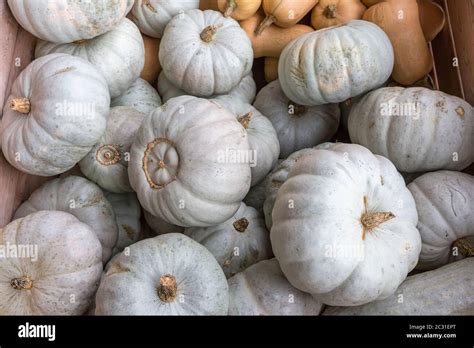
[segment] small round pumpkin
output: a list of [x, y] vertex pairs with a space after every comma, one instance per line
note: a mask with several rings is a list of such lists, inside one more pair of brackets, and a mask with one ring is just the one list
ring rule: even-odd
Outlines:
[[119, 106], [111, 108], [109, 119], [105, 133], [99, 141], [92, 149], [79, 163], [80, 168], [85, 176], [106, 190], [117, 193], [133, 192], [128, 176], [128, 163], [130, 159], [130, 149], [135, 138], [136, 133], [146, 115], [130, 107], [124, 106]]
[[134, 4], [131, 11], [130, 17], [139, 28], [142, 33], [155, 38], [161, 38], [164, 30], [170, 20], [177, 15], [181, 15], [187, 10], [199, 8], [199, 0], [135, 0]]
[[408, 187], [414, 197], [418, 212], [419, 219], [418, 226], [422, 241], [422, 248], [417, 269], [424, 270], [431, 270], [464, 257], [474, 256], [474, 233], [472, 229], [474, 225], [474, 217], [472, 213], [474, 209], [474, 177], [468, 174], [451, 171], [439, 171], [425, 174], [415, 179]]
[[293, 287], [285, 277], [280, 268], [277, 260], [273, 258], [274, 259], [261, 261], [251, 266], [242, 272], [237, 274], [228, 280], [229, 288], [229, 315], [319, 315], [323, 305], [309, 294], [303, 292]]
[[3, 110], [3, 117], [0, 127], [0, 136], [2, 143], [2, 150], [9, 163], [19, 170], [34, 175], [53, 176], [69, 170], [87, 154], [104, 133], [110, 108], [110, 97], [105, 79], [95, 67], [85, 60], [65, 54], [52, 54], [35, 60], [22, 71], [13, 84], [10, 95]]
[[317, 30], [321, 29], [346, 23], [355, 19], [362, 19], [362, 17], [367, 8], [358, 0], [320, 0], [317, 5], [313, 9], [311, 15], [311, 25]]
[[391, 162], [382, 156], [376, 156], [360, 145], [336, 143], [325, 149], [317, 149], [299, 159], [290, 172], [286, 181], [279, 189], [272, 214], [273, 222], [270, 235], [273, 251], [285, 275], [291, 284], [302, 291], [310, 293], [317, 299], [328, 305], [349, 306], [360, 305], [392, 295], [417, 263], [421, 247], [420, 235], [416, 227], [418, 220], [415, 202], [402, 177]]
[[142, 123], [130, 152], [129, 175], [131, 186], [135, 190], [144, 209], [170, 223], [186, 227], [195, 226], [209, 226], [219, 224], [230, 218], [238, 209], [250, 186], [251, 173], [248, 161], [249, 146], [247, 132], [231, 113], [219, 105], [208, 100], [189, 96], [173, 98], [149, 115]]
[[125, 248], [139, 240], [141, 229], [141, 224], [140, 220], [141, 216], [141, 208], [135, 193], [125, 193], [121, 194], [104, 191], [104, 194], [106, 198], [111, 204], [114, 211], [118, 228], [118, 236], [117, 241], [112, 251], [112, 256], [120, 252]]
[[271, 122], [255, 108], [251, 105], [229, 96], [223, 96], [212, 100], [218, 103], [231, 112], [247, 131], [251, 154], [250, 167], [251, 165], [251, 187], [263, 180], [270, 171], [276, 165], [280, 152], [280, 146], [277, 134]]
[[18, 23], [26, 30], [35, 36], [43, 40], [59, 43], [67, 43], [79, 40], [92, 38], [105, 33], [115, 28], [126, 15], [133, 3], [133, 0], [112, 0], [90, 1], [64, 0], [60, 1], [40, 0], [8, 0], [9, 7]]
[[96, 296], [96, 315], [226, 315], [228, 310], [228, 286], [224, 273], [211, 253], [204, 246], [181, 234], [171, 233], [152, 238], [146, 239], [131, 245], [128, 254], [122, 253], [117, 255], [107, 266]]
[[392, 72], [394, 61], [393, 49], [390, 41], [386, 34], [375, 24], [361, 20], [354, 20], [347, 23], [334, 27], [324, 29], [302, 35], [288, 44], [281, 54], [279, 61], [278, 74], [283, 91], [288, 98], [301, 105], [318, 105], [341, 102], [380, 86], [389, 78]]
[[379, 89], [367, 94], [352, 107], [349, 117], [349, 133], [352, 142], [365, 146], [373, 152], [388, 158], [393, 162], [399, 171], [410, 173], [433, 171], [442, 169], [453, 170], [462, 170], [474, 162], [474, 110], [471, 105], [462, 99], [442, 92], [420, 87], [405, 88], [399, 87], [389, 87]]
[[271, 121], [277, 133], [280, 146], [280, 158], [286, 158], [292, 153], [298, 150], [314, 146], [329, 140], [336, 132], [339, 126], [340, 110], [337, 104], [330, 104], [310, 107], [299, 105], [289, 100], [282, 91], [279, 80], [275, 80], [267, 85], [259, 91], [255, 101], [254, 106]]
[[18, 253], [27, 250], [24, 257], [0, 257], [0, 315], [81, 315], [86, 311], [90, 304], [97, 287], [102, 272], [101, 251], [101, 246], [90, 226], [86, 225], [70, 214], [58, 211], [39, 211], [14, 221], [0, 229], [0, 239], [2, 249], [11, 251], [16, 249]]
[[88, 225], [96, 235], [102, 246], [102, 260], [104, 263], [108, 261], [112, 252], [112, 248], [116, 245], [118, 231], [115, 214], [112, 206], [98, 186], [84, 178], [77, 176], [71, 176], [67, 177], [54, 179], [45, 183], [32, 193], [27, 201], [23, 202], [16, 211], [14, 217], [16, 219], [23, 217], [38, 211], [61, 211], [69, 213], [73, 215], [82, 222]]
[[[252, 73], [249, 73], [241, 80], [239, 84], [230, 91], [227, 95], [237, 98], [243, 101], [243, 102], [252, 103], [255, 98], [256, 92], [256, 84], [253, 78]], [[185, 91], [180, 89], [175, 86], [168, 80], [163, 72], [159, 73], [157, 88], [159, 92], [163, 99], [163, 102], [166, 102], [170, 99], [178, 96], [187, 95]], [[207, 99], [212, 99], [222, 95], [213, 95]]]
[[210, 10], [202, 11], [196, 9], [187, 11], [181, 15], [173, 18], [166, 27], [160, 45], [159, 59], [164, 73], [172, 84], [192, 95], [206, 97], [214, 95], [227, 93], [239, 84], [243, 77], [251, 71], [253, 60], [253, 52], [250, 40], [234, 19], [225, 17], [219, 12]]
[[260, 261], [268, 259], [273, 256], [270, 243], [269, 233], [265, 226], [263, 218], [257, 210], [242, 203], [239, 210], [228, 220], [218, 225], [209, 227], [193, 227], [184, 229], [184, 234], [203, 245], [212, 253], [223, 270], [227, 278], [231, 277], [235, 274]]
[[142, 113], [147, 114], [155, 109], [161, 105], [161, 99], [159, 95], [155, 89], [146, 81], [140, 78], [139, 78], [120, 96], [112, 99], [111, 103], [111, 107], [120, 106], [128, 106], [133, 108]]
[[89, 40], [84, 40], [63, 44], [57, 44], [44, 41], [38, 41], [35, 52], [35, 56], [38, 57], [53, 53], [64, 53], [86, 59], [97, 68], [104, 77], [108, 85], [111, 98], [117, 97], [126, 91], [140, 75], [144, 65], [144, 45], [143, 40], [137, 27], [129, 19], [124, 18], [116, 28], [104, 34]]

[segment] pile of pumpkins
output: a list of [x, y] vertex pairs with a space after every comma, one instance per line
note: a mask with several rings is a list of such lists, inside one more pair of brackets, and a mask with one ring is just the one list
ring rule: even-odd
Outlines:
[[[17, 77], [3, 111], [0, 131], [2, 152], [12, 167], [33, 175], [56, 177], [42, 185], [16, 210], [13, 221], [0, 230], [1, 247], [36, 245], [36, 258], [0, 257], [0, 314], [71, 315], [243, 315], [474, 314], [474, 205], [474, 176], [461, 172], [474, 162], [474, 115], [472, 106], [464, 100], [424, 86], [433, 64], [427, 43], [444, 27], [443, 12], [429, 0], [116, 0], [90, 1], [8, 0], [9, 8], [20, 25], [38, 38], [34, 59]], [[269, 83], [258, 91], [252, 73], [254, 59], [264, 57], [265, 77]], [[347, 128], [350, 142], [333, 141]]]

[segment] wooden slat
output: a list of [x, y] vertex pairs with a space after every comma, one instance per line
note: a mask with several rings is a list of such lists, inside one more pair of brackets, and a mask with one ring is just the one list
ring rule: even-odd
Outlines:
[[[12, 83], [18, 75], [29, 63], [33, 58], [35, 38], [20, 27], [18, 25], [10, 13], [6, 0], [0, 0], [0, 105], [1, 109], [9, 95]], [[27, 175], [18, 171], [9, 164], [0, 151], [0, 227], [5, 225], [10, 221], [14, 211], [22, 201], [28, 197], [30, 193], [42, 183], [48, 179]], [[20, 66], [15, 66], [15, 58], [19, 58]]]

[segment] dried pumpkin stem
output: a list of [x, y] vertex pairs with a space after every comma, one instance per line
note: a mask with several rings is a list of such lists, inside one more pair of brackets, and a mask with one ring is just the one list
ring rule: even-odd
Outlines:
[[120, 151], [113, 145], [108, 144], [100, 146], [96, 152], [96, 159], [100, 164], [108, 166], [111, 165], [118, 163], [121, 159], [121, 156]]
[[247, 129], [251, 120], [253, 113], [251, 112], [249, 112], [243, 115], [238, 118], [239, 123], [246, 129]]
[[81, 40], [77, 40], [72, 43], [78, 45], [83, 44], [84, 44], [89, 40], [85, 39], [79, 39]]
[[323, 11], [323, 15], [327, 18], [332, 19], [336, 18], [337, 10], [337, 6], [334, 4], [329, 4]]
[[376, 228], [387, 221], [394, 218], [396, 216], [391, 212], [368, 212], [368, 201], [367, 196], [364, 196], [364, 204], [365, 210], [361, 217], [360, 221], [362, 225], [363, 229], [362, 240], [365, 240], [366, 233]]
[[224, 16], [226, 17], [230, 17], [235, 9], [237, 8], [237, 4], [235, 0], [227, 0], [225, 7]]
[[474, 257], [474, 248], [470, 243], [467, 238], [460, 238], [453, 243], [453, 247], [455, 247], [458, 249], [459, 253], [465, 257]]
[[267, 15], [257, 27], [255, 31], [256, 36], [257, 35], [260, 35], [263, 31], [263, 30], [271, 25], [275, 21], [275, 17], [272, 15]]
[[223, 25], [209, 25], [203, 29], [200, 35], [201, 40], [207, 43], [209, 43], [214, 40], [217, 30]]
[[164, 302], [171, 302], [176, 298], [177, 294], [177, 284], [176, 279], [173, 275], [169, 274], [166, 274], [160, 277], [160, 285], [157, 291], [159, 298]]
[[241, 218], [233, 223], [233, 227], [239, 232], [244, 233], [247, 228], [249, 224], [249, 221], [245, 218]]
[[19, 290], [28, 290], [32, 288], [33, 286], [33, 282], [29, 276], [23, 276], [21, 277], [12, 279], [10, 282], [10, 284], [14, 289]]
[[23, 98], [15, 98], [10, 101], [9, 106], [12, 110], [25, 114], [29, 113], [31, 109], [31, 105], [29, 99], [25, 97], [21, 97]]

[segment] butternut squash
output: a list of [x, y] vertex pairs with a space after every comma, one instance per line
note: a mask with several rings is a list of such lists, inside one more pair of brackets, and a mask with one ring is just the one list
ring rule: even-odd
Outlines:
[[255, 34], [255, 30], [264, 17], [260, 13], [256, 13], [255, 15], [246, 20], [240, 22], [240, 25], [247, 34], [251, 41], [254, 54], [254, 58], [265, 57], [271, 57], [278, 58], [286, 45], [294, 39], [306, 33], [314, 31], [312, 27], [305, 25], [297, 24], [290, 28], [281, 28], [275, 25], [271, 25], [259, 35]]
[[395, 60], [392, 74], [392, 78], [399, 83], [403, 85], [409, 85], [419, 80], [429, 73], [433, 66], [432, 58], [423, 33], [419, 18], [418, 6], [416, 0], [387, 0], [369, 8], [365, 13], [363, 18], [376, 24], [383, 29], [389, 38], [394, 49]]
[[145, 80], [151, 84], [155, 83], [161, 70], [161, 66], [158, 58], [160, 39], [153, 38], [146, 35], [142, 34], [145, 50], [145, 61], [143, 69], [141, 73], [140, 77]]
[[419, 11], [419, 17], [421, 25], [426, 41], [429, 42], [433, 40], [439, 33], [444, 28], [445, 22], [445, 16], [443, 8], [439, 4], [435, 3], [430, 0], [417, 0]]
[[296, 1], [292, 0], [262, 0], [262, 7], [266, 16], [256, 29], [255, 33], [259, 35], [268, 27], [273, 23], [281, 27], [286, 28], [293, 26], [301, 20], [320, 0], [300, 0]]
[[264, 75], [265, 81], [269, 83], [270, 82], [278, 79], [278, 58], [270, 57], [266, 57], [264, 61]]
[[222, 12], [225, 17], [231, 17], [238, 21], [247, 19], [254, 15], [258, 10], [261, 4], [262, 0], [200, 0], [200, 9], [203, 10], [210, 9]]
[[311, 25], [317, 30], [324, 28], [342, 24], [354, 19], [361, 19], [367, 8], [358, 0], [320, 0], [318, 4], [313, 8], [311, 16]]
[[374, 5], [384, 1], [385, 0], [361, 0], [361, 1], [365, 6], [370, 7]]

